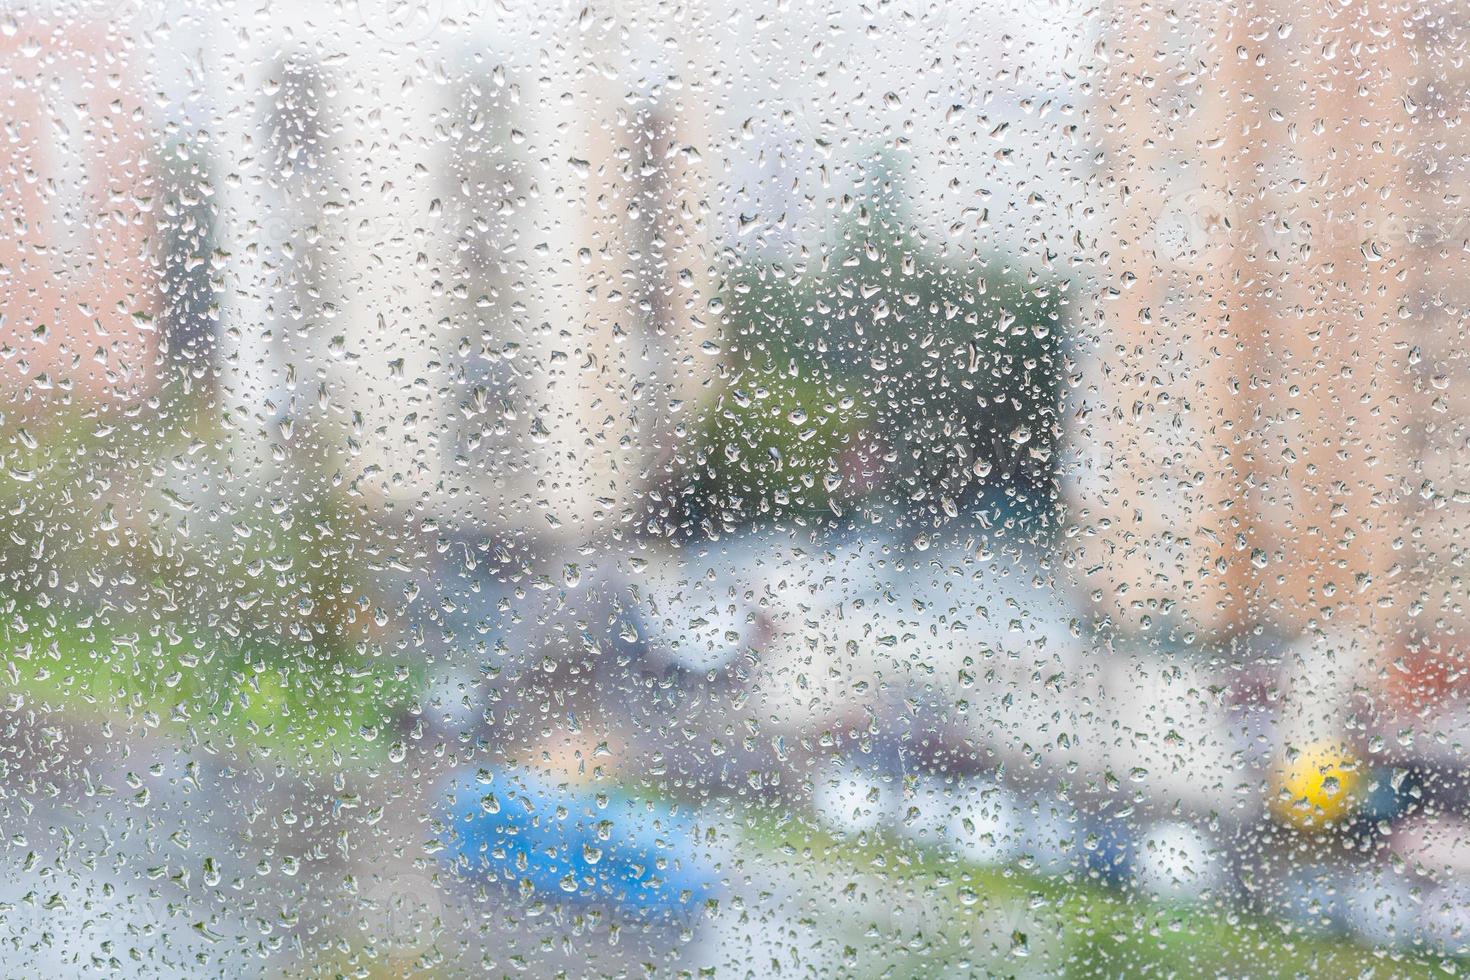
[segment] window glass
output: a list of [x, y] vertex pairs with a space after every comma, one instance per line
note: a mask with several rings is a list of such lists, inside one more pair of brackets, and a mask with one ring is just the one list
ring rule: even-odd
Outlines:
[[7, 976], [1426, 976], [1470, 969], [1470, 709], [1466, 385], [1466, 15], [1452, 4], [963, 0], [747, 4], [725, 0], [307, 0], [294, 4], [15, 0], [0, 15], [0, 974]]

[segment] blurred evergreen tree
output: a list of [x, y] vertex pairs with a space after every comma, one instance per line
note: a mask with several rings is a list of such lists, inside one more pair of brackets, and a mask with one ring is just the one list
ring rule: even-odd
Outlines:
[[730, 383], [704, 418], [678, 478], [684, 528], [709, 533], [771, 518], [831, 519], [857, 498], [888, 511], [943, 520], [1000, 495], [1008, 511], [1044, 518], [1055, 509], [1064, 296], [1055, 282], [996, 259], [971, 261], [966, 269], [945, 260], [922, 240], [907, 212], [905, 196], [890, 161], [884, 161], [863, 183], [867, 192], [853, 207], [837, 241], [799, 273], [768, 263], [744, 267], [729, 281], [723, 301], [730, 355]]

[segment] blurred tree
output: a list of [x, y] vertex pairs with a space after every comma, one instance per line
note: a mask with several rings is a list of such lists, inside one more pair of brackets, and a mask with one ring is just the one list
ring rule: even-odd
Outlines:
[[837, 239], [814, 263], [795, 272], [769, 262], [742, 268], [727, 286], [723, 311], [732, 341], [730, 383], [695, 432], [695, 450], [685, 457], [677, 479], [687, 530], [702, 523], [708, 531], [793, 514], [833, 514], [854, 497], [942, 520], [998, 494], [1011, 510], [1045, 518], [1054, 508], [1063, 294], [1056, 283], [996, 259], [972, 261], [974, 272], [949, 262], [928, 246], [911, 221], [891, 163], [883, 161], [862, 183], [866, 193]]
[[859, 494], [864, 487], [848, 459], [864, 452], [864, 419], [856, 401], [839, 386], [768, 371], [751, 371], [740, 384], [722, 395], [700, 429], [693, 469], [685, 492], [705, 524], [716, 518], [724, 528], [793, 513], [832, 516], [840, 512], [840, 502]]

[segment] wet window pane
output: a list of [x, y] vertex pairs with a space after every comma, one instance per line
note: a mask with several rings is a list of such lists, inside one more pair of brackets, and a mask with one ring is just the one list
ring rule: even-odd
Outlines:
[[19, 0], [0, 13], [0, 974], [8, 976], [1428, 976], [1470, 968], [1469, 436], [1465, 405], [1467, 13], [1447, 3], [878, 2], [319, 0], [267, 5]]

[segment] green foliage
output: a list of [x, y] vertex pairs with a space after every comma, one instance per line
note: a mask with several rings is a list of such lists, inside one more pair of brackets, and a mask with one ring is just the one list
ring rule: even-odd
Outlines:
[[[949, 516], [991, 491], [1001, 490], [1036, 512], [1053, 505], [1064, 296], [1058, 285], [995, 260], [950, 264], [921, 241], [901, 212], [901, 196], [890, 181], [869, 205], [856, 208], [838, 243], [798, 273], [772, 264], [743, 268], [728, 284], [722, 307], [733, 348], [731, 390], [717, 400], [700, 430], [683, 492], [695, 512], [730, 526], [768, 515], [820, 513], [866, 492], [902, 509]], [[781, 418], [790, 408], [802, 411], [810, 423], [785, 424]]]
[[325, 652], [242, 640], [202, 626], [146, 619], [115, 610], [78, 618], [51, 610], [10, 604], [0, 614], [0, 644], [4, 644], [8, 709], [39, 709], [44, 714], [64, 707], [68, 717], [124, 722], [119, 736], [159, 728], [181, 736], [186, 729], [215, 748], [239, 746], [302, 766], [314, 764], [334, 752], [354, 758], [383, 753], [421, 678], [391, 658], [375, 656], [366, 644], [350, 652]]
[[862, 416], [854, 398], [835, 385], [824, 385], [768, 372], [749, 376], [747, 383], [722, 395], [701, 432], [698, 466], [693, 479], [693, 492], [707, 510], [718, 512], [726, 523], [742, 523], [768, 514], [817, 513], [828, 509], [833, 502], [855, 495], [862, 485], [853, 478], [851, 456], [862, 454]]

